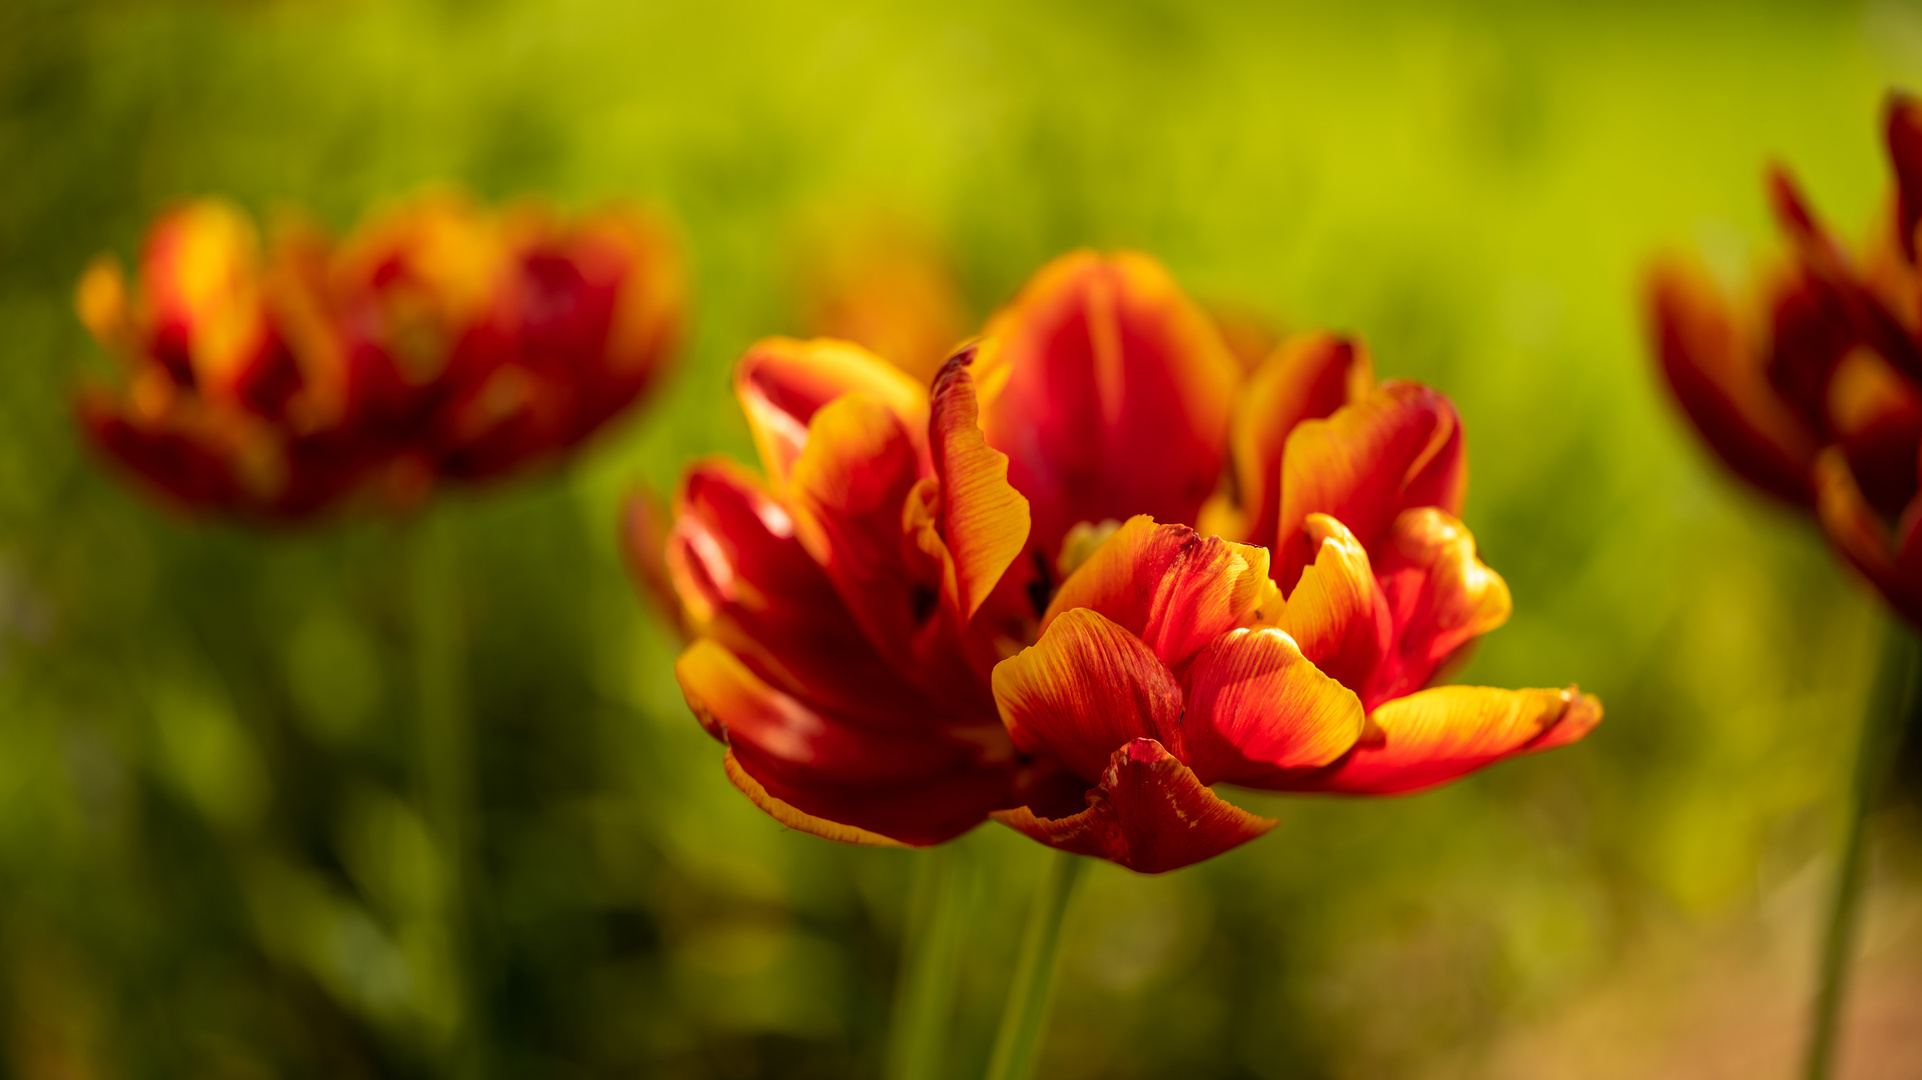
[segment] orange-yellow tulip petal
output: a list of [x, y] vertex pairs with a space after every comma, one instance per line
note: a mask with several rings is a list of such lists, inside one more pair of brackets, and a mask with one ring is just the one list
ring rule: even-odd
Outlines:
[[1084, 608], [1098, 611], [1142, 640], [1168, 667], [1177, 668], [1220, 634], [1249, 622], [1260, 607], [1274, 597], [1265, 549], [1202, 536], [1184, 525], [1158, 525], [1146, 515], [1131, 518], [1092, 554], [1060, 587], [1043, 618], [1044, 628], [1067, 611]]
[[1027, 806], [994, 814], [997, 819], [1040, 842], [1070, 852], [1104, 858], [1141, 873], [1161, 873], [1203, 861], [1268, 832], [1277, 822], [1245, 811], [1221, 799], [1153, 738], [1134, 739], [1114, 751], [1097, 787], [1087, 793], [1087, 810], [1061, 818], [1042, 817]]
[[926, 389], [893, 366], [856, 345], [831, 339], [799, 340], [774, 336], [756, 343], [739, 362], [735, 374], [735, 386], [763, 465], [777, 492], [784, 491], [791, 471], [806, 445], [810, 424], [816, 412], [846, 393], [860, 392], [894, 412], [918, 446], [927, 428], [928, 406]]
[[1573, 720], [1582, 735], [1600, 720], [1601, 703], [1574, 688], [1514, 690], [1446, 685], [1386, 702], [1369, 715], [1378, 739], [1368, 739], [1331, 771], [1298, 785], [1302, 788], [1352, 794], [1388, 794], [1410, 792], [1441, 784], [1551, 740], [1553, 730], [1564, 720]]
[[1309, 514], [1303, 529], [1316, 546], [1315, 561], [1304, 569], [1276, 624], [1297, 642], [1302, 652], [1324, 672], [1357, 691], [1364, 689], [1393, 644], [1394, 624], [1366, 552], [1346, 526], [1324, 514]]
[[1507, 583], [1478, 559], [1473, 537], [1457, 518], [1430, 506], [1402, 512], [1378, 547], [1375, 571], [1397, 635], [1392, 658], [1378, 667], [1363, 696], [1371, 705], [1422, 688], [1462, 647], [1506, 622], [1513, 607]]
[[1326, 766], [1348, 751], [1362, 734], [1365, 713], [1356, 694], [1317, 668], [1285, 633], [1271, 628], [1234, 630], [1200, 652], [1188, 674], [1187, 709], [1181, 721], [1176, 752], [1206, 784], [1223, 781], [1255, 787], [1280, 788], [1291, 774]]
[[1366, 348], [1357, 339], [1321, 332], [1299, 335], [1287, 341], [1261, 363], [1236, 399], [1232, 433], [1235, 476], [1247, 533], [1233, 538], [1264, 546], [1273, 546], [1279, 507], [1281, 460], [1288, 435], [1304, 420], [1326, 418], [1342, 407], [1360, 401], [1373, 389], [1373, 370]]
[[1133, 738], [1172, 736], [1183, 712], [1182, 690], [1169, 670], [1138, 637], [1094, 610], [1076, 607], [1055, 618], [1036, 644], [995, 666], [992, 677], [993, 693], [1003, 721], [1018, 750], [1052, 757], [1091, 783], [1101, 775], [1115, 749]]
[[1240, 369], [1208, 316], [1182, 292], [1165, 269], [1149, 257], [1129, 252], [1107, 257], [1083, 250], [1059, 258], [1034, 275], [1013, 302], [990, 319], [975, 370], [987, 443], [1010, 455], [1010, 481], [1034, 502], [1034, 538], [1051, 560], [1067, 530], [1080, 521], [1122, 520], [1143, 512], [1161, 520], [1191, 522], [1217, 485], [1226, 451], [1230, 408]]
[[1359, 404], [1345, 407], [1327, 419], [1304, 421], [1289, 435], [1283, 459], [1276, 555], [1276, 584], [1291, 593], [1303, 568], [1315, 557], [1316, 544], [1302, 527], [1309, 513], [1324, 513], [1342, 522], [1369, 550], [1403, 509], [1432, 505], [1459, 514], [1466, 487], [1466, 461], [1460, 421], [1452, 404], [1442, 393], [1417, 383], [1391, 379]]
[[1008, 483], [1008, 456], [988, 446], [978, 424], [978, 409], [973, 380], [967, 369], [974, 355], [972, 347], [955, 355], [943, 367], [934, 381], [930, 445], [941, 486], [941, 531], [954, 565], [959, 615], [964, 623], [971, 618], [1027, 544], [1030, 528], [1030, 502]]

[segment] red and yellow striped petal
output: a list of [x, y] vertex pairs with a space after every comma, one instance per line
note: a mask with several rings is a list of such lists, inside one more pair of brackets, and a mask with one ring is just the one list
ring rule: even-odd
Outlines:
[[1094, 610], [1074, 607], [1053, 620], [1036, 644], [995, 666], [992, 677], [993, 693], [1003, 722], [1019, 751], [1053, 758], [1090, 783], [1101, 776], [1116, 748], [1136, 737], [1172, 738], [1182, 717], [1183, 695], [1174, 675], [1137, 636]]
[[1235, 627], [1247, 625], [1264, 604], [1273, 604], [1276, 595], [1268, 576], [1267, 550], [1200, 535], [1186, 525], [1157, 525], [1149, 516], [1132, 517], [1091, 555], [1060, 587], [1043, 618], [1044, 629], [1060, 616], [1074, 609], [1095, 609], [1140, 639], [1166, 665], [1177, 670], [1202, 647]]
[[1037, 272], [1012, 303], [991, 318], [975, 369], [986, 441], [1010, 457], [1009, 480], [1034, 503], [1034, 538], [1052, 560], [1067, 530], [1080, 521], [1122, 520], [1143, 512], [1162, 520], [1191, 522], [1217, 485], [1226, 451], [1231, 402], [1241, 371], [1212, 322], [1154, 259], [1132, 252], [1106, 257], [1082, 250], [1062, 257]]
[[1325, 673], [1358, 692], [1367, 688], [1377, 668], [1392, 649], [1395, 629], [1386, 598], [1381, 592], [1366, 551], [1343, 524], [1324, 514], [1309, 514], [1303, 529], [1316, 547], [1315, 561], [1304, 569], [1276, 624], [1297, 642], [1303, 654]]
[[[1371, 735], [1334, 769], [1291, 786], [1301, 789], [1367, 795], [1406, 793], [1435, 786], [1517, 754], [1574, 741], [1601, 721], [1601, 703], [1591, 695], [1581, 695], [1576, 688], [1512, 690], [1482, 687], [1448, 686], [1425, 690], [1383, 704], [1370, 713]], [[1557, 738], [1556, 727], [1569, 723], [1570, 731]]]
[[1395, 643], [1392, 654], [1377, 670], [1362, 696], [1370, 706], [1425, 687], [1450, 658], [1479, 636], [1506, 623], [1513, 601], [1505, 581], [1477, 558], [1474, 538], [1457, 518], [1430, 506], [1402, 512], [1377, 548], [1375, 572], [1394, 627]]
[[1283, 459], [1276, 555], [1276, 584], [1291, 593], [1303, 569], [1315, 558], [1317, 545], [1303, 527], [1309, 514], [1322, 513], [1341, 521], [1369, 550], [1404, 508], [1434, 506], [1459, 514], [1466, 487], [1466, 459], [1460, 422], [1452, 403], [1440, 392], [1416, 383], [1392, 379], [1359, 404], [1344, 407], [1328, 419], [1304, 421], [1288, 437]]
[[918, 448], [926, 430], [929, 412], [926, 389], [898, 369], [856, 345], [831, 339], [799, 340], [774, 336], [754, 344], [738, 364], [734, 383], [764, 467], [777, 494], [785, 492], [790, 473], [806, 445], [811, 422], [818, 411], [845, 394], [859, 392], [892, 411]]
[[1013, 774], [1012, 755], [999, 754], [969, 726], [919, 730], [850, 725], [768, 685], [720, 644], [702, 639], [688, 648], [676, 663], [676, 675], [691, 709], [711, 734], [729, 746], [733, 781], [754, 801], [785, 824], [834, 839], [873, 843], [867, 833], [915, 845], [938, 843], [966, 831], [1008, 802]]
[[1234, 630], [1212, 643], [1197, 656], [1187, 678], [1187, 705], [1173, 750], [1205, 784], [1223, 781], [1254, 787], [1281, 789], [1290, 777], [1334, 762], [1355, 745], [1364, 727], [1364, 710], [1356, 694], [1317, 668], [1286, 633], [1270, 628]]
[[974, 383], [968, 369], [975, 351], [971, 346], [947, 360], [933, 384], [930, 441], [941, 497], [940, 532], [954, 565], [957, 612], [963, 625], [971, 619], [1027, 544], [1030, 530], [1030, 502], [1008, 483], [1008, 456], [988, 445], [980, 429]]
[[1366, 347], [1357, 339], [1321, 332], [1292, 337], [1265, 360], [1237, 396], [1232, 431], [1234, 466], [1246, 531], [1233, 538], [1272, 548], [1280, 509], [1281, 463], [1287, 437], [1302, 421], [1328, 417], [1344, 406], [1360, 402], [1374, 389], [1373, 369]]
[[1087, 793], [1087, 810], [1064, 817], [1049, 819], [1026, 806], [992, 815], [998, 820], [1040, 842], [1062, 850], [1105, 859], [1145, 874], [1163, 873], [1211, 858], [1268, 832], [1277, 822], [1249, 813], [1221, 799], [1153, 738], [1134, 739], [1114, 751], [1097, 787]]

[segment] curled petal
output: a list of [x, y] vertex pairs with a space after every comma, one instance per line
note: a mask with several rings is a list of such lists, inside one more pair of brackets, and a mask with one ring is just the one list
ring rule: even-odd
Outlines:
[[1650, 281], [1649, 299], [1660, 366], [1680, 405], [1717, 454], [1738, 474], [1765, 491], [1792, 502], [1807, 503], [1811, 497], [1807, 470], [1816, 450], [1816, 434], [1774, 394], [1760, 368], [1762, 358], [1742, 340], [1725, 299], [1698, 266], [1671, 261], [1658, 267]]
[[1507, 583], [1477, 558], [1474, 539], [1459, 520], [1431, 506], [1403, 512], [1379, 546], [1376, 573], [1395, 629], [1396, 641], [1392, 662], [1379, 667], [1363, 698], [1372, 705], [1424, 687], [1449, 658], [1475, 638], [1504, 624], [1513, 608]]
[[[1303, 789], [1355, 794], [1389, 794], [1410, 792], [1438, 785], [1517, 754], [1574, 741], [1601, 720], [1601, 704], [1592, 695], [1582, 696], [1576, 688], [1513, 690], [1482, 687], [1448, 686], [1429, 689], [1384, 703], [1370, 714], [1373, 731], [1352, 754], [1329, 772], [1297, 784]], [[1574, 726], [1559, 738], [1554, 730], [1565, 721]]]
[[1466, 489], [1466, 461], [1460, 421], [1451, 402], [1436, 390], [1411, 382], [1391, 379], [1360, 404], [1345, 407], [1327, 419], [1304, 421], [1289, 435], [1282, 464], [1281, 509], [1277, 531], [1277, 584], [1290, 593], [1305, 566], [1314, 558], [1316, 545], [1302, 527], [1309, 513], [1324, 513], [1342, 522], [1369, 549], [1401, 511], [1412, 506], [1436, 506], [1458, 514]]
[[1255, 787], [1282, 788], [1288, 776], [1328, 765], [1354, 746], [1364, 727], [1363, 707], [1356, 694], [1325, 674], [1307, 659], [1289, 636], [1277, 629], [1236, 629], [1205, 648], [1197, 658], [1188, 676], [1187, 710], [1181, 721], [1177, 753], [1205, 783], [1223, 781]]
[[1003, 721], [1017, 748], [1026, 753], [1050, 756], [1087, 781], [1100, 776], [1115, 748], [1136, 737], [1173, 737], [1183, 712], [1182, 692], [1172, 673], [1138, 637], [1092, 609], [1074, 608], [1054, 619], [1037, 643], [993, 668], [992, 691]]
[[1191, 522], [1218, 482], [1226, 448], [1230, 406], [1240, 368], [1207, 315], [1185, 295], [1159, 263], [1143, 255], [1125, 252], [1108, 258], [1084, 250], [1061, 257], [1036, 273], [1013, 302], [990, 320], [974, 373], [980, 391], [982, 427], [989, 444], [1009, 455], [1012, 485], [1034, 501], [1034, 537], [1051, 562], [1062, 538], [1073, 524], [1149, 514], [1162, 520]]
[[1357, 339], [1325, 333], [1310, 333], [1290, 339], [1263, 361], [1236, 399], [1232, 433], [1235, 476], [1247, 530], [1240, 538], [1252, 544], [1273, 547], [1280, 503], [1281, 463], [1287, 437], [1301, 421], [1328, 417], [1342, 407], [1363, 400], [1373, 388], [1373, 368], [1366, 349]]
[[749, 349], [735, 370], [735, 388], [750, 426], [760, 458], [777, 493], [784, 491], [791, 471], [807, 443], [810, 424], [819, 410], [846, 393], [860, 392], [894, 412], [903, 427], [917, 443], [927, 428], [928, 408], [926, 389], [896, 368], [858, 346], [829, 338], [806, 341], [777, 337], [762, 340]]
[[835, 839], [863, 842], [866, 838], [845, 832], [849, 828], [910, 844], [928, 844], [948, 840], [984, 820], [990, 810], [1006, 805], [1012, 778], [1011, 760], [995, 760], [966, 726], [952, 730], [886, 731], [848, 724], [766, 684], [720, 644], [702, 639], [688, 648], [676, 663], [676, 675], [691, 709], [713, 736], [727, 744], [737, 770], [755, 783], [734, 782], [768, 812], [789, 825]]
[[1321, 670], [1352, 689], [1365, 690], [1382, 660], [1392, 649], [1395, 626], [1386, 599], [1379, 586], [1366, 551], [1344, 525], [1325, 514], [1312, 514], [1304, 521], [1304, 531], [1316, 548], [1314, 562], [1305, 568], [1277, 623], [1298, 644], [1303, 654]]
[[1242, 810], [1221, 799], [1153, 738], [1134, 739], [1114, 751], [1097, 787], [1086, 793], [1087, 809], [1063, 818], [1044, 817], [1025, 806], [992, 815], [998, 820], [1044, 844], [1075, 853], [1107, 859], [1141, 873], [1162, 873], [1203, 861], [1266, 833], [1278, 823]]
[[1030, 525], [1030, 502], [1007, 482], [1008, 456], [988, 446], [978, 424], [978, 410], [973, 380], [968, 371], [975, 350], [971, 347], [956, 354], [941, 369], [934, 383], [930, 442], [942, 500], [940, 530], [954, 564], [957, 609], [963, 624], [971, 618], [1027, 544]]
[[1275, 592], [1268, 576], [1268, 551], [1200, 535], [1186, 525], [1159, 525], [1144, 514], [1130, 519], [1106, 541], [1061, 585], [1042, 620], [1044, 628], [1071, 609], [1094, 609], [1138, 637], [1170, 668], [1178, 668], [1204, 646], [1230, 629], [1247, 624]]

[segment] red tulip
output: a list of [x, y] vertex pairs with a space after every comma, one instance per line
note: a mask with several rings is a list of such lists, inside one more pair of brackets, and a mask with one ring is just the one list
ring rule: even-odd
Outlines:
[[126, 389], [83, 394], [80, 417], [94, 443], [129, 470], [188, 507], [265, 519], [296, 519], [324, 511], [374, 485], [413, 496], [437, 478], [476, 481], [564, 452], [630, 404], [650, 386], [673, 348], [683, 292], [676, 261], [657, 228], [634, 215], [609, 213], [566, 224], [534, 208], [488, 216], [451, 197], [421, 200], [364, 227], [336, 248], [311, 231], [293, 230], [263, 258], [245, 216], [222, 202], [193, 202], [160, 218], [149, 239], [134, 296], [111, 260], [97, 261], [81, 281], [78, 302], [86, 325], [130, 368]]
[[1922, 622], [1922, 541], [1916, 534], [1922, 511], [1917, 474], [1922, 429], [1922, 276], [1916, 261], [1915, 227], [1922, 212], [1922, 102], [1898, 93], [1887, 102], [1885, 135], [1897, 182], [1894, 212], [1863, 258], [1854, 257], [1820, 224], [1790, 177], [1779, 169], [1770, 174], [1771, 201], [1791, 251], [1786, 267], [1767, 279], [1758, 297], [1739, 308], [1692, 262], [1671, 259], [1654, 270], [1648, 292], [1657, 356], [1675, 396], [1710, 446], [1736, 473], [1766, 492], [1814, 511], [1833, 542], [1909, 620]]
[[[1207, 784], [1376, 794], [1425, 788], [1505, 757], [1576, 740], [1600, 719], [1599, 703], [1570, 691], [1421, 690], [1477, 636], [1506, 619], [1509, 595], [1456, 519], [1466, 476], [1458, 418], [1443, 396], [1409, 382], [1375, 387], [1359, 347], [1325, 336], [1285, 345], [1246, 382], [1212, 324], [1152, 259], [1075, 253], [1050, 265], [936, 376], [930, 393], [853, 344], [772, 339], [749, 350], [735, 379], [768, 479], [716, 462], [691, 469], [678, 499], [667, 559], [696, 637], [676, 669], [692, 709], [727, 748], [729, 778], [781, 822], [836, 839], [927, 844], [951, 838], [992, 815], [1042, 841], [1154, 873], [1190, 864], [1258, 835], [1272, 824], [1223, 802]], [[1179, 523], [1200, 519], [1233, 537], [1204, 536]]]

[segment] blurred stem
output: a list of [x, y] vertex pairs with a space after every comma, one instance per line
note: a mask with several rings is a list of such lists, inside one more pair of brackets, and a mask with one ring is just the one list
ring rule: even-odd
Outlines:
[[469, 855], [475, 842], [472, 779], [472, 738], [465, 697], [465, 672], [457, 540], [451, 508], [444, 506], [427, 508], [413, 524], [412, 596], [418, 702], [417, 780], [426, 820], [442, 863], [441, 920], [447, 941], [452, 1022], [444, 1049], [441, 1072], [448, 1077], [470, 1078], [480, 1075], [482, 1031], [472, 987], [473, 956], [470, 944]]
[[972, 895], [972, 863], [957, 840], [916, 854], [915, 878], [904, 933], [903, 965], [898, 977], [885, 1075], [891, 1080], [937, 1080], [946, 1057], [948, 1027], [951, 1021], [958, 950]]
[[1854, 945], [1866, 859], [1868, 819], [1877, 802], [1904, 727], [1917, 702], [1915, 682], [1922, 653], [1922, 644], [1901, 619], [1890, 615], [1878, 669], [1859, 736], [1852, 780], [1851, 800], [1820, 959], [1819, 983], [1804, 1073], [1807, 1080], [1827, 1080], [1832, 1075], [1843, 1002]]
[[1051, 853], [1038, 888], [988, 1068], [987, 1080], [1030, 1080], [1048, 1013], [1057, 968], [1062, 925], [1075, 885], [1083, 869], [1083, 858], [1057, 849]]

